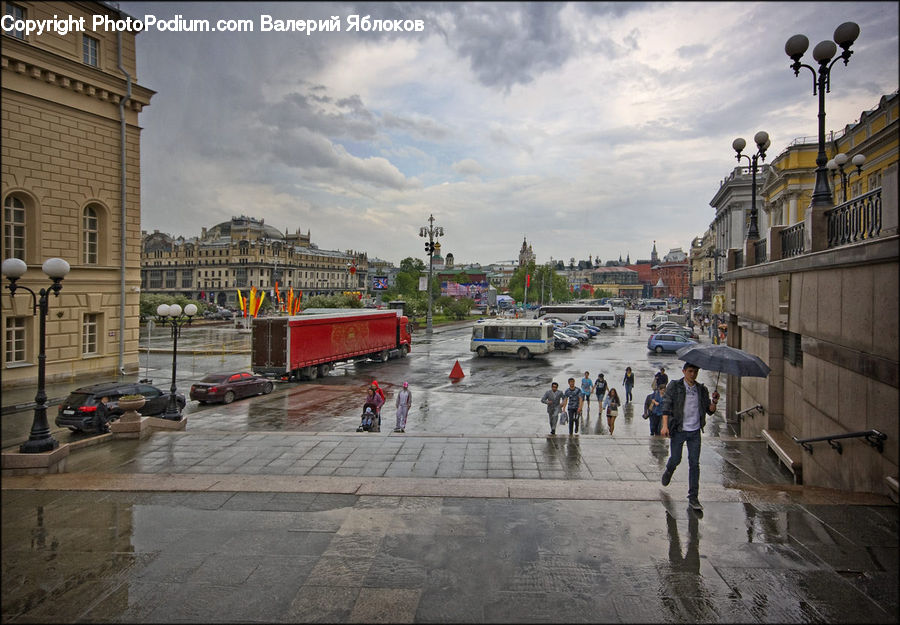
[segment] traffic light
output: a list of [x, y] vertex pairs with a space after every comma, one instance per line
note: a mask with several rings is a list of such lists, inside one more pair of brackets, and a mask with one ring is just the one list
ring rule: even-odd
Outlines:
[[426, 242], [425, 245], [425, 252], [430, 253], [434, 252], [435, 248], [435, 244], [432, 242]]
[[428, 253], [432, 250], [430, 250], [430, 246], [428, 242], [425, 242], [424, 246], [426, 253]]

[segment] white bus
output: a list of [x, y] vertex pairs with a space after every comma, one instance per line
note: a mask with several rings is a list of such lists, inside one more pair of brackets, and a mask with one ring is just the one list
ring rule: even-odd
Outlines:
[[552, 324], [538, 320], [514, 319], [490, 319], [477, 322], [473, 328], [470, 346], [470, 351], [476, 352], [479, 357], [485, 357], [494, 353], [515, 354], [522, 360], [541, 354], [545, 354], [554, 350], [554, 337]]
[[595, 304], [591, 305], [581, 304], [561, 304], [559, 305], [545, 305], [540, 307], [535, 315], [538, 320], [544, 317], [555, 317], [567, 323], [569, 323], [577, 320], [586, 313], [594, 311], [605, 310], [611, 311], [612, 307], [607, 305]]
[[643, 302], [643, 306], [645, 310], [665, 310], [667, 306], [666, 300], [660, 299], [644, 299]]

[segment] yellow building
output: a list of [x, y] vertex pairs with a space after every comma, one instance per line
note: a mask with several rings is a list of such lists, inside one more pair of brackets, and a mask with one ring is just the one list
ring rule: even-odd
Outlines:
[[[3, 12], [16, 20], [51, 19], [56, 15], [84, 19], [87, 29], [68, 32], [46, 31], [41, 36], [18, 29], [2, 33], [2, 148], [3, 256], [24, 259], [29, 269], [19, 282], [37, 291], [51, 283], [41, 270], [43, 260], [60, 256], [72, 266], [59, 297], [51, 297], [47, 329], [46, 371], [48, 383], [138, 370], [139, 247], [140, 243], [140, 129], [137, 116], [155, 93], [137, 83], [135, 34], [91, 31], [93, 13], [120, 20], [125, 15], [105, 4], [89, 2], [3, 2]], [[32, 315], [31, 297], [21, 293], [1, 298], [4, 339], [2, 388], [34, 384], [37, 369], [38, 319]]]
[[[849, 157], [843, 173], [848, 176], [847, 198], [851, 199], [881, 186], [882, 172], [892, 158], [896, 159], [898, 138], [898, 92], [882, 97], [877, 107], [861, 114], [860, 120], [826, 136], [826, 156], [832, 160], [837, 153], [844, 153]], [[816, 159], [818, 152], [817, 137], [802, 137], [795, 140], [773, 160], [764, 179], [762, 189], [765, 215], [762, 222], [767, 226], [794, 225], [805, 219], [805, 209], [809, 206], [815, 184]], [[843, 200], [841, 175], [837, 170], [830, 170], [830, 182], [835, 204], [840, 204]], [[866, 158], [861, 176], [848, 161], [858, 154], [863, 154]]]
[[176, 237], [157, 231], [142, 234], [141, 263], [141, 290], [146, 293], [179, 295], [237, 309], [237, 289], [247, 289], [254, 285], [271, 293], [277, 281], [280, 293], [301, 289], [304, 295], [326, 294], [331, 295], [347, 292], [367, 292], [368, 258], [365, 252], [324, 250], [311, 243], [309, 232], [303, 234], [298, 230], [283, 233], [263, 220], [242, 215], [208, 228], [202, 228], [200, 237]]

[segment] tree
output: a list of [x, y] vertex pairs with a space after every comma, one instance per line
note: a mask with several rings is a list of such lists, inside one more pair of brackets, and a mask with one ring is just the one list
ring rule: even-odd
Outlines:
[[209, 307], [206, 303], [199, 301], [190, 299], [183, 295], [175, 295], [175, 296], [163, 294], [140, 293], [140, 314], [142, 317], [149, 318], [155, 317], [158, 306], [162, 304], [179, 304], [184, 309], [187, 305], [192, 303], [197, 306], [198, 310], [197, 316], [202, 315]]
[[455, 319], [462, 320], [467, 318], [475, 306], [475, 302], [470, 298], [461, 298], [459, 299], [447, 298], [452, 300], [443, 307], [444, 312], [454, 317]]

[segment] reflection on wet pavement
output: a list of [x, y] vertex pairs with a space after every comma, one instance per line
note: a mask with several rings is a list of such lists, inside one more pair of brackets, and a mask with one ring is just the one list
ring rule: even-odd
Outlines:
[[[897, 622], [896, 510], [868, 507], [773, 505], [763, 508], [744, 503], [709, 503], [703, 519], [690, 512], [680, 498], [642, 501], [522, 500], [364, 496], [315, 493], [153, 493], [20, 491], [3, 493], [3, 622], [123, 621], [128, 622], [305, 621], [354, 622], [376, 611], [392, 622]], [[553, 447], [562, 462], [580, 446], [575, 440]], [[871, 529], [863, 534], [844, 537], [846, 525]], [[845, 556], [831, 548], [824, 562], [821, 548], [843, 544]]]

